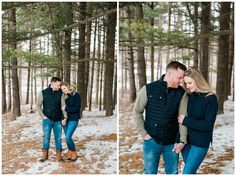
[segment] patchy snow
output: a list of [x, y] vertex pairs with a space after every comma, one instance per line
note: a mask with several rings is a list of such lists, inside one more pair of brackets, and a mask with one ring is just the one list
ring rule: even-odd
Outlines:
[[[209, 149], [208, 154], [198, 171], [199, 174], [234, 174], [234, 102], [230, 100], [224, 103], [224, 114], [218, 115], [216, 120], [215, 127], [213, 134], [213, 145]], [[120, 130], [119, 134], [120, 138], [119, 158], [120, 158], [119, 164], [120, 174], [143, 174], [143, 141], [142, 137], [138, 134], [133, 121], [132, 118], [133, 105], [128, 105], [124, 98], [121, 102], [120, 120], [119, 125]], [[161, 159], [159, 167], [159, 174], [164, 174], [164, 167], [162, 159]], [[179, 172], [181, 172], [184, 165], [182, 161], [182, 157], [180, 156]]]
[[[3, 166], [1, 171], [5, 174], [56, 174], [66, 174], [70, 173], [77, 174], [81, 173], [96, 174], [115, 174], [117, 170], [117, 144], [116, 140], [117, 128], [117, 123], [116, 112], [113, 116], [105, 117], [105, 111], [98, 111], [98, 109], [92, 109], [92, 111], [84, 111], [84, 117], [79, 122], [79, 124], [73, 136], [76, 145], [77, 151], [79, 157], [76, 162], [70, 163], [72, 162], [59, 163], [56, 161], [55, 154], [55, 148], [53, 132], [52, 133], [49, 154], [49, 159], [43, 163], [38, 161], [42, 154], [41, 149], [43, 132], [42, 129], [42, 119], [35, 113], [22, 115], [13, 122], [6, 118], [3, 118], [3, 155], [2, 160]], [[63, 131], [62, 139], [63, 151], [62, 153], [64, 158], [67, 150], [64, 133]], [[24, 105], [23, 108], [27, 109]]]

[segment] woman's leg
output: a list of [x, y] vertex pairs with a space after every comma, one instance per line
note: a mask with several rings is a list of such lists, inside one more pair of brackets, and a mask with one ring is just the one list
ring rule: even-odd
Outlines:
[[183, 174], [196, 174], [197, 170], [200, 166], [206, 155], [207, 154], [208, 148], [204, 148], [198, 147], [191, 145], [188, 155], [187, 160], [186, 160], [183, 172]]
[[68, 146], [68, 150], [72, 151], [76, 151], [76, 149], [73, 141], [72, 136], [76, 129], [78, 124], [78, 121], [68, 121], [68, 122], [65, 134], [67, 146]]
[[186, 144], [181, 152], [184, 162], [185, 164], [186, 162], [186, 161], [188, 157], [188, 156], [191, 146], [190, 144]]

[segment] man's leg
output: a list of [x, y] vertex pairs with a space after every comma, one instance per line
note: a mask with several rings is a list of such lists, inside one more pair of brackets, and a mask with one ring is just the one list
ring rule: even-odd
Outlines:
[[52, 126], [52, 122], [47, 118], [48, 119], [43, 119], [42, 123], [43, 131], [43, 143], [42, 147], [43, 149], [47, 149], [47, 151], [50, 147], [50, 142], [51, 132]]
[[166, 174], [178, 174], [178, 163], [179, 155], [172, 151], [174, 147], [174, 144], [170, 145], [164, 146], [163, 153], [163, 157], [164, 161], [165, 169]]
[[54, 136], [55, 140], [56, 150], [62, 150], [61, 138], [62, 132], [62, 128], [61, 121], [58, 121], [53, 123], [53, 128]]
[[154, 141], [153, 139], [148, 139], [150, 140], [144, 140], [143, 152], [144, 158], [144, 174], [157, 174], [158, 170], [159, 161], [161, 153], [161, 146]]
[[191, 146], [186, 162], [184, 167], [183, 174], [196, 174], [197, 170], [200, 166], [206, 155], [208, 150], [208, 148], [202, 148], [191, 145]]
[[43, 133], [43, 140], [42, 149], [43, 155], [41, 159], [39, 160], [42, 162], [46, 161], [48, 158], [48, 151], [50, 147], [50, 139], [51, 135], [52, 123], [49, 119], [43, 119], [42, 123]]
[[53, 125], [53, 129], [55, 141], [56, 149], [56, 157], [59, 162], [63, 162], [64, 161], [61, 155], [62, 149], [61, 138], [62, 132], [62, 128], [61, 121], [56, 121], [58, 122], [54, 122]]

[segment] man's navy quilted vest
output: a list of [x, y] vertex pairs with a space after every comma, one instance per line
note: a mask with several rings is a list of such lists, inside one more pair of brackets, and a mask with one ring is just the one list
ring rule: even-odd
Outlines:
[[167, 82], [163, 81], [164, 75], [160, 80], [159, 80], [146, 85], [147, 94], [148, 100], [146, 107], [145, 125], [145, 129], [150, 136], [159, 144], [163, 145], [167, 145], [174, 144], [179, 131], [177, 118], [178, 116], [178, 110], [180, 101], [184, 93], [184, 89], [180, 86], [177, 88], [167, 88]]
[[43, 97], [43, 114], [48, 118], [51, 120], [56, 121], [60, 121], [62, 117], [61, 106], [61, 100], [62, 92], [60, 91], [53, 91], [52, 88], [48, 87], [42, 91]]

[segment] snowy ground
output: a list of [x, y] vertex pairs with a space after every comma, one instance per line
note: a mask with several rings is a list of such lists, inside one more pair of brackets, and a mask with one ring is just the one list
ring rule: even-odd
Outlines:
[[[41, 155], [42, 133], [41, 120], [37, 113], [28, 114], [26, 113], [19, 117], [14, 121], [10, 121], [9, 113], [3, 116], [2, 125], [2, 146], [3, 155], [2, 158], [2, 172], [5, 174], [115, 174], [117, 169], [117, 131], [116, 125], [117, 123], [116, 114], [110, 117], [105, 117], [105, 112], [100, 112], [96, 109], [93, 109], [92, 112], [85, 111], [84, 116], [79, 123], [78, 127], [73, 137], [74, 139], [79, 157], [76, 162], [72, 163], [73, 162], [58, 163], [55, 158], [55, 148], [53, 134], [51, 140], [51, 148], [49, 151], [49, 160], [43, 163], [39, 162]], [[67, 151], [64, 137], [64, 133], [62, 141], [63, 145], [63, 156], [64, 158]]]
[[[213, 144], [210, 148], [208, 154], [197, 173], [202, 174], [234, 174], [234, 102], [228, 100], [225, 104], [225, 113], [222, 115], [218, 115], [216, 121], [213, 140]], [[122, 96], [123, 98], [120, 102], [120, 118], [119, 126], [120, 130], [119, 135], [119, 174], [143, 174], [143, 151], [142, 147], [143, 143], [143, 139], [138, 135], [133, 122], [132, 117], [133, 106], [128, 103], [128, 96]], [[165, 173], [164, 170], [163, 161], [161, 160], [159, 168], [159, 173], [161, 174]], [[180, 159], [179, 170], [181, 171], [183, 168], [182, 156]]]

